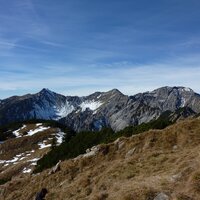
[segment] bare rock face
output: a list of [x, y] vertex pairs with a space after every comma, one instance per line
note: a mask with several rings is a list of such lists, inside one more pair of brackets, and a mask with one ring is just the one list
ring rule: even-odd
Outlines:
[[[174, 112], [181, 108], [188, 108], [183, 110], [182, 117], [187, 117], [196, 113], [200, 113], [200, 95], [196, 94], [190, 89], [182, 87], [164, 87], [159, 89], [149, 92], [133, 95], [135, 96], [127, 96], [115, 89], [105, 93], [100, 93], [88, 96], [90, 99], [95, 96], [94, 102], [101, 102], [101, 106], [99, 106], [97, 110], [86, 109], [84, 112], [80, 110], [75, 112], [70, 113], [70, 114], [61, 120], [63, 123], [68, 124], [74, 129], [78, 131], [85, 129], [94, 130], [99, 130], [103, 127], [110, 127], [116, 131], [120, 130], [130, 125], [136, 125], [153, 120], [157, 119], [163, 112], [168, 111]], [[180, 117], [180, 112], [179, 114], [171, 116], [171, 119]]]
[[[62, 123], [67, 125], [76, 131], [89, 130], [100, 130], [104, 127], [110, 127], [116, 131], [120, 130], [130, 125], [136, 125], [156, 119], [164, 112], [169, 110], [169, 111], [174, 112], [181, 108], [186, 108], [181, 116], [186, 117], [196, 113], [200, 113], [200, 95], [188, 88], [182, 87], [163, 87], [150, 92], [140, 93], [133, 96], [126, 96], [116, 89], [106, 92], [96, 92], [86, 97], [68, 96], [61, 95], [46, 89], [41, 90], [39, 93], [33, 95], [29, 94], [22, 96], [15, 96], [0, 101], [0, 125], [12, 122], [33, 119], [47, 119], [58, 120]], [[176, 116], [172, 116], [172, 119], [179, 117], [180, 113]]]
[[166, 194], [161, 192], [162, 193], [160, 193], [153, 199], [156, 200], [169, 200], [170, 199]]

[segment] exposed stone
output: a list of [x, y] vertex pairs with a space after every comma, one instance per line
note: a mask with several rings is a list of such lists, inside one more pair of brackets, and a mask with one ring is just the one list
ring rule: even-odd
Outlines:
[[125, 142], [120, 138], [118, 138], [118, 139], [114, 141], [114, 143], [117, 149], [118, 150], [122, 149], [125, 145]]
[[120, 143], [119, 141], [118, 148], [120, 150], [125, 146], [125, 142], [124, 141], [121, 141]]
[[169, 200], [170, 199], [169, 196], [162, 192], [158, 194], [154, 199], [155, 200]]
[[49, 174], [53, 174], [57, 172], [58, 171], [60, 171], [60, 167], [61, 159], [51, 170], [49, 173]]
[[98, 146], [94, 146], [90, 149], [87, 149], [86, 152], [87, 153], [82, 156], [84, 157], [88, 157], [95, 156], [99, 151], [99, 147]]
[[173, 150], [175, 150], [179, 147], [176, 145], [175, 145], [173, 146]]
[[88, 153], [92, 150], [88, 149], [87, 148], [86, 153]]
[[131, 157], [134, 153], [136, 149], [137, 148], [134, 148], [130, 150], [126, 153], [125, 157], [127, 157], [125, 158]]
[[172, 182], [178, 181], [182, 176], [182, 173], [178, 173], [178, 174], [173, 175], [170, 179]]

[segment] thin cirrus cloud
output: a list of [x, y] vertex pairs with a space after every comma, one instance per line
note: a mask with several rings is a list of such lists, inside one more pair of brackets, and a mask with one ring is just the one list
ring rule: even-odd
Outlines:
[[23, 0], [19, 1], [2, 1], [0, 9], [0, 76], [0, 99], [10, 96], [36, 92], [44, 87], [69, 95], [86, 95], [97, 90], [104, 91], [114, 88], [118, 88], [126, 95], [153, 89], [166, 85], [178, 85], [189, 86], [198, 92], [200, 83], [198, 79], [200, 68], [200, 36], [200, 15], [199, 11], [200, 5], [199, 0], [166, 1], [128, 0], [124, 2], [120, 0], [100, 1], [80, 0], [58, 1]]
[[[48, 85], [50, 89], [54, 90], [66, 95], [80, 95], [78, 96], [86, 95], [97, 90], [102, 91], [106, 91], [113, 88], [117, 88], [127, 95], [132, 95], [139, 92], [143, 92], [167, 85], [172, 86], [177, 86], [184, 85], [193, 88], [197, 93], [199, 90], [200, 63], [197, 56], [195, 56], [188, 58], [177, 59], [176, 61], [168, 62], [162, 64], [154, 63], [152, 65], [138, 66], [134, 66], [129, 63], [122, 63], [123, 68], [118, 67], [120, 63], [115, 64], [116, 68], [114, 69], [106, 67], [99, 67], [96, 74], [93, 73], [93, 65], [88, 72], [83, 72], [77, 77], [75, 67], [68, 70], [64, 67], [57, 68], [52, 66], [48, 76], [42, 76], [43, 72], [37, 75], [37, 72], [31, 72], [29, 76], [25, 76], [20, 73], [16, 74], [17, 73], [7, 73], [8, 84], [5, 84], [5, 80], [1, 79], [0, 84], [0, 90], [23, 90], [28, 92], [27, 88], [31, 87], [35, 88], [34, 92], [38, 92], [41, 88], [41, 85]], [[55, 71], [59, 68], [59, 72]], [[172, 63], [174, 67], [171, 67]]]

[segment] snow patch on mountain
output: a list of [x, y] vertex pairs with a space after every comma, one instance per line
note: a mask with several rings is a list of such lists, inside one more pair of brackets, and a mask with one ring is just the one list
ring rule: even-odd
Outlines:
[[23, 173], [30, 173], [32, 170], [33, 169], [27, 168], [25, 167], [22, 172]]
[[32, 163], [29, 165], [36, 166], [37, 165], [37, 161], [41, 158], [35, 158], [27, 161]]
[[13, 135], [15, 135], [17, 137], [23, 137], [20, 135], [20, 131], [25, 128], [26, 128], [26, 125], [23, 125], [22, 127], [17, 130], [13, 131]]
[[34, 111], [31, 112], [32, 116], [36, 116], [37, 118], [44, 119], [50, 119], [59, 120], [61, 118], [65, 117], [75, 110], [74, 106], [72, 105], [67, 101], [66, 102], [61, 104], [62, 105], [57, 105], [56, 102], [53, 102], [51, 105], [45, 98], [44, 100], [43, 98], [42, 103], [38, 104], [34, 104]]
[[[16, 165], [14, 164], [18, 164], [18, 162], [28, 158], [30, 156], [31, 156], [32, 153], [34, 153], [34, 150], [30, 151], [29, 151], [19, 154], [15, 155], [12, 159], [8, 160], [0, 160], [0, 164], [4, 164], [2, 165], [7, 166], [12, 164]], [[34, 160], [29, 160], [29, 162], [34, 162], [38, 161], [36, 160], [32, 159]]]
[[57, 141], [57, 145], [59, 145], [63, 142], [65, 134], [66, 133], [62, 132], [59, 128], [59, 132], [55, 134], [57, 135], [55, 136]]
[[87, 108], [88, 108], [93, 111], [97, 110], [103, 103], [99, 101], [96, 101], [92, 100], [90, 101], [86, 101], [81, 103], [80, 106], [82, 110], [83, 113]]
[[10, 160], [0, 160], [0, 164], [1, 164], [8, 163], [6, 164], [10, 163], [14, 163], [20, 159], [16, 156], [12, 159]]
[[185, 107], [186, 103], [186, 99], [182, 97], [181, 99], [181, 103], [180, 107]]
[[42, 142], [38, 143], [39, 149], [42, 149], [46, 148], [51, 147], [51, 144], [46, 144], [47, 141], [45, 140]]
[[33, 158], [35, 159], [27, 160], [30, 162], [36, 162], [41, 158]]
[[187, 87], [183, 87], [185, 88], [182, 90], [189, 92], [191, 92], [193, 90]]
[[57, 119], [56, 117], [57, 120], [61, 118], [65, 117], [75, 110], [74, 106], [72, 105], [70, 105], [70, 104], [67, 100], [66, 103], [59, 107], [58, 108], [56, 111]]
[[21, 156], [25, 155], [22, 153], [23, 154], [19, 154], [14, 157], [10, 160], [0, 160], [0, 164], [6, 164], [3, 166], [6, 166], [12, 163], [13, 164], [17, 164], [15, 163], [19, 160], [22, 160], [22, 158], [24, 159], [24, 157]]
[[26, 136], [31, 136], [39, 132], [45, 131], [46, 130], [50, 128], [51, 127], [45, 127], [41, 126], [37, 128], [38, 129], [28, 131]]
[[41, 126], [43, 124], [41, 123], [37, 123], [36, 126]]

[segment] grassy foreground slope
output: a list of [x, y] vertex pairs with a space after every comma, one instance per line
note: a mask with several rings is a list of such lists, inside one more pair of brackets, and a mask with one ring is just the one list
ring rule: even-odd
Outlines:
[[115, 133], [111, 128], [105, 128], [98, 132], [87, 131], [83, 131], [77, 134], [66, 134], [69, 136], [62, 145], [55, 148], [39, 160], [37, 163], [36, 169], [33, 171], [36, 173], [53, 166], [60, 160], [70, 159], [82, 154], [89, 148], [95, 145], [102, 144], [102, 143], [106, 144], [115, 140], [120, 137], [128, 137], [153, 129], [162, 129], [176, 122], [176, 121], [184, 119], [188, 117], [196, 117], [194, 112], [190, 108], [184, 107], [179, 109], [174, 112], [168, 111], [164, 112], [158, 119], [151, 121], [147, 123], [143, 123], [139, 125], [129, 126], [122, 130]]
[[[81, 154], [85, 153], [88, 148], [90, 148], [95, 145], [102, 144], [106, 144], [112, 142], [118, 138], [123, 136], [128, 137], [147, 131], [151, 129], [162, 129], [168, 126], [173, 123], [173, 122], [169, 120], [169, 116], [170, 112], [165, 112], [156, 120], [147, 123], [143, 123], [139, 125], [135, 126], [130, 126], [120, 131], [115, 133], [111, 128], [105, 128], [100, 131], [96, 132], [88, 131], [83, 131], [72, 136], [65, 140], [61, 145], [54, 148], [38, 161], [37, 164], [36, 168], [33, 173], [37, 173], [42, 171], [55, 165], [59, 160], [63, 160], [73, 158]], [[67, 135], [71, 135], [73, 134], [69, 134]]]
[[74, 159], [70, 159], [62, 162], [60, 171], [50, 175], [48, 170], [43, 171], [42, 173], [23, 178], [14, 179], [0, 187], [0, 199], [11, 200], [11, 199], [22, 200], [32, 199], [36, 192], [43, 187], [47, 188], [49, 192], [45, 200], [65, 200], [69, 199], [100, 200], [106, 199], [111, 200], [157, 200], [161, 195], [163, 199], [182, 200], [200, 200], [200, 119], [191, 119], [189, 120], [181, 121], [163, 130], [151, 130], [128, 138], [122, 137], [112, 143], [99, 145], [90, 152]]

